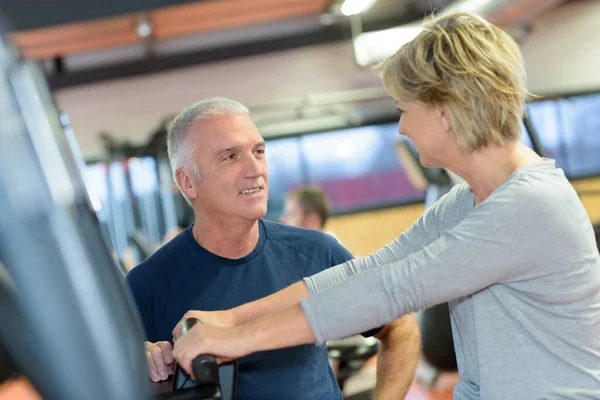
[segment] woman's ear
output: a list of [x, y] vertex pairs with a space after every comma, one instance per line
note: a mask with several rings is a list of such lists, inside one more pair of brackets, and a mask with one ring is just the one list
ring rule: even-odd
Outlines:
[[197, 194], [196, 188], [194, 184], [195, 180], [193, 179], [191, 171], [184, 169], [178, 169], [176, 172], [176, 179], [182, 193], [186, 195], [189, 199], [193, 200], [197, 198], [198, 192]]
[[443, 131], [448, 132], [452, 131], [452, 126], [450, 116], [450, 112], [448, 106], [444, 105], [445, 106], [436, 106], [436, 111], [440, 120], [441, 128], [442, 126]]

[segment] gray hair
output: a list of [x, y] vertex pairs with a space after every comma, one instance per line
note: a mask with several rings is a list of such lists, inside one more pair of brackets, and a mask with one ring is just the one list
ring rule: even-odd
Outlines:
[[[175, 117], [169, 126], [167, 138], [167, 150], [174, 181], [181, 191], [176, 179], [176, 171], [181, 168], [186, 168], [191, 169], [194, 173], [196, 181], [200, 182], [200, 176], [197, 164], [194, 160], [194, 155], [196, 150], [190, 142], [189, 129], [194, 122], [198, 120], [227, 115], [244, 115], [249, 116], [249, 109], [239, 102], [223, 97], [213, 97], [198, 102], [188, 107]], [[190, 203], [189, 199], [184, 194], [184, 198]]]

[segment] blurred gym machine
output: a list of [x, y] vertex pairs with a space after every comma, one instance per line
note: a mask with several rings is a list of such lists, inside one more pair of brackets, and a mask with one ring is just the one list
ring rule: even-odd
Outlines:
[[[105, 197], [107, 222], [112, 246], [119, 257], [123, 257], [127, 250], [130, 264], [133, 255], [136, 264], [150, 256], [162, 243], [166, 233], [171, 233], [176, 227], [185, 228], [192, 224], [195, 218], [191, 207], [187, 204], [174, 185], [168, 160], [166, 142], [168, 125], [172, 118], [168, 117], [162, 121], [145, 144], [134, 145], [126, 141], [119, 141], [110, 132], [102, 132], [100, 136], [109, 161], [108, 166], [109, 173], [102, 177], [95, 176], [96, 180], [104, 178], [107, 187]], [[92, 165], [92, 169], [98, 166]], [[134, 254], [129, 253], [132, 249]]]
[[[21, 59], [0, 28], [0, 111], [2, 115], [0, 130], [0, 298], [0, 346], [2, 350], [3, 377], [25, 376], [42, 398], [68, 400], [102, 400], [145, 399], [150, 397], [150, 384], [142, 345], [144, 338], [135, 307], [104, 239], [82, 178], [80, 154], [75, 143], [66, 133], [38, 64]], [[183, 391], [156, 395], [156, 399], [223, 399], [221, 391], [201, 394], [204, 384], [217, 384], [218, 371], [213, 359], [204, 356], [202, 365], [208, 368], [207, 381], [198, 380], [194, 386]], [[196, 376], [203, 376], [196, 367]]]
[[[422, 355], [430, 368], [423, 368], [421, 379], [431, 386], [434, 386], [441, 373], [447, 371], [457, 371], [457, 365], [453, 339], [449, 308], [447, 303], [442, 303], [425, 310], [417, 315], [422, 337]], [[425, 191], [425, 210], [431, 206], [443, 196], [450, 191], [455, 184], [460, 183], [462, 179], [446, 169], [440, 168], [426, 168], [421, 165], [418, 152], [413, 143], [407, 139], [401, 139], [396, 146], [397, 154], [411, 182], [415, 187]], [[522, 130], [528, 140], [531, 147], [537, 154], [543, 157], [545, 153], [535, 129], [528, 115], [527, 110], [525, 110], [522, 123]]]
[[346, 381], [359, 371], [366, 363], [369, 359], [377, 354], [379, 347], [379, 341], [373, 337], [364, 337], [361, 335], [354, 335], [349, 337], [337, 340], [328, 341], [326, 344], [329, 358], [337, 364], [335, 368], [337, 372], [336, 376], [338, 385], [342, 391], [344, 389]]

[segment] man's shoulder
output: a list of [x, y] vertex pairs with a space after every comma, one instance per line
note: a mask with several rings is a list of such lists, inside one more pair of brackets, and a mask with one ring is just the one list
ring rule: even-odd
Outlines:
[[186, 231], [184, 231], [154, 252], [154, 253], [131, 270], [127, 275], [127, 280], [130, 284], [140, 281], [146, 282], [157, 275], [160, 275], [165, 269], [173, 270], [172, 265], [187, 254], [185, 250], [187, 240], [186, 235]]
[[317, 230], [295, 227], [271, 221], [263, 220], [267, 234], [267, 239], [272, 240], [294, 247], [315, 246], [318, 248], [330, 248], [343, 247], [333, 236]]
[[331, 264], [333, 265], [344, 262], [352, 258], [350, 252], [331, 235], [316, 230], [294, 227], [270, 221], [264, 221], [267, 240], [273, 244], [286, 249], [286, 250], [301, 253], [314, 260], [319, 260], [319, 264]]

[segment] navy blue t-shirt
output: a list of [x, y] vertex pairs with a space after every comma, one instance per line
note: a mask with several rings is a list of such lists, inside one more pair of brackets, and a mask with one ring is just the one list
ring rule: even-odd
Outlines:
[[[340, 264], [352, 258], [351, 254], [334, 238], [321, 232], [297, 228], [259, 219], [260, 238], [256, 248], [245, 257], [236, 260], [224, 258], [214, 254], [201, 247], [194, 238], [190, 227], [184, 231], [141, 264], [130, 271], [126, 279], [138, 306], [145, 329], [148, 342], [171, 341], [173, 329], [188, 310], [224, 310], [262, 298], [329, 267]], [[294, 400], [343, 399], [330, 367], [325, 346], [304, 345], [286, 349], [255, 353], [239, 360], [238, 399], [243, 400], [255, 399], [259, 400], [278, 399]]]

